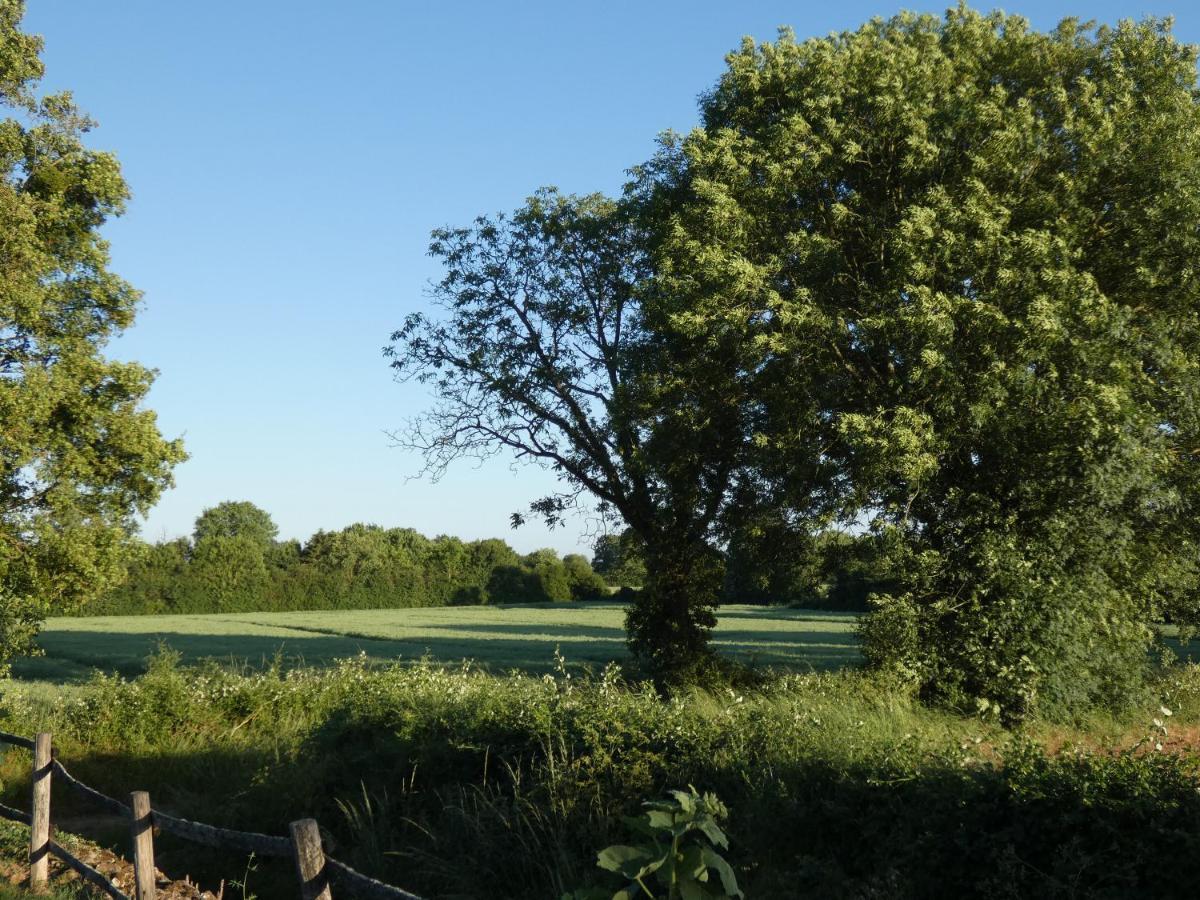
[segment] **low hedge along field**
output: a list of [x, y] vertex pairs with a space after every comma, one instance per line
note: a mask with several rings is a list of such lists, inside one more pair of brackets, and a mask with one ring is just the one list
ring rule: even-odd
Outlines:
[[[113, 795], [146, 788], [159, 807], [218, 824], [282, 834], [289, 819], [315, 814], [340, 857], [365, 871], [431, 898], [552, 898], [606, 879], [595, 863], [597, 850], [627, 838], [620, 816], [636, 814], [643, 800], [689, 784], [717, 794], [728, 807], [729, 860], [747, 897], [1048, 897], [1195, 896], [1200, 889], [1200, 797], [1195, 748], [1200, 715], [1200, 667], [1179, 666], [1162, 675], [1141, 708], [1125, 716], [1064, 725], [1034, 724], [1019, 733], [923, 707], [902, 686], [856, 670], [765, 677], [756, 688], [697, 691], [665, 701], [646, 688], [624, 682], [615, 665], [585, 676], [561, 661], [544, 674], [493, 675], [465, 665], [378, 665], [361, 656], [322, 669], [273, 666], [254, 673], [209, 665], [183, 667], [177, 654], [162, 653], [134, 680], [106, 674], [53, 698], [18, 688], [5, 694], [0, 727], [24, 733], [48, 728], [75, 774]], [[290, 872], [265, 861], [206, 856], [163, 843], [160, 866], [175, 877], [188, 873], [215, 889], [218, 878], [238, 879], [249, 897], [291, 896]], [[13, 751], [0, 764], [6, 802], [21, 803], [27, 784], [27, 755]]]

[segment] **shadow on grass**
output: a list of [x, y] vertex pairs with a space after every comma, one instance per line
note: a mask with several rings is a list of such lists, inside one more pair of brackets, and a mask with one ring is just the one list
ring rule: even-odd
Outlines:
[[94, 665], [76, 662], [61, 656], [48, 656], [38, 657], [21, 657], [13, 660], [11, 674], [14, 679], [28, 681], [53, 682], [59, 684], [83, 684], [93, 676]]
[[855, 613], [843, 611], [773, 606], [763, 606], [750, 610], [719, 607], [717, 613], [719, 620], [734, 619], [797, 621], [826, 621], [853, 624], [859, 616]]
[[[411, 639], [329, 634], [314, 629], [298, 630], [295, 636], [236, 634], [199, 634], [175, 632], [64, 631], [44, 633], [39, 640], [48, 656], [17, 661], [15, 669], [19, 678], [70, 683], [86, 680], [94, 669], [132, 677], [144, 671], [146, 658], [162, 644], [182, 654], [186, 662], [209, 660], [261, 668], [277, 659], [286, 667], [324, 664], [363, 653], [377, 661], [413, 662], [428, 657], [451, 666], [468, 659], [491, 671], [544, 673], [555, 667], [554, 652], [559, 647], [569, 664], [595, 666], [628, 660], [621, 628], [594, 626], [534, 626], [481, 625], [430, 626], [427, 631], [469, 632], [461, 637], [426, 633]], [[743, 630], [718, 632], [714, 639], [720, 651], [745, 662], [794, 668], [803, 671], [857, 664], [859, 660], [855, 639], [847, 633], [799, 630]], [[583, 635], [585, 640], [566, 640]]]
[[859, 643], [855, 635], [847, 632], [794, 630], [765, 632], [750, 630], [723, 630], [714, 633], [713, 639], [718, 645], [751, 646], [758, 648], [768, 648], [775, 644], [782, 648], [804, 648], [809, 645], [826, 646], [831, 645], [857, 649]]
[[607, 641], [624, 641], [626, 636], [623, 628], [618, 626], [568, 625], [543, 625], [535, 622], [524, 625], [490, 624], [446, 624], [422, 625], [422, 631], [437, 631], [460, 632], [475, 634], [501, 634], [522, 635], [532, 639], [561, 637], [566, 638], [590, 638]]
[[[407, 640], [326, 636], [317, 634], [288, 637], [249, 635], [219, 635], [162, 632], [153, 634], [110, 632], [74, 631], [42, 635], [41, 641], [51, 659], [64, 659], [75, 665], [134, 675], [144, 669], [144, 660], [160, 646], [166, 646], [182, 654], [187, 663], [205, 660], [230, 661], [255, 667], [265, 665], [278, 658], [285, 666], [318, 665], [364, 653], [377, 661], [415, 661], [427, 656], [450, 665], [468, 658], [501, 669], [547, 670], [553, 666], [554, 643], [534, 640], [459, 640], [430, 636]], [[607, 661], [615, 656], [607, 651], [597, 656]]]

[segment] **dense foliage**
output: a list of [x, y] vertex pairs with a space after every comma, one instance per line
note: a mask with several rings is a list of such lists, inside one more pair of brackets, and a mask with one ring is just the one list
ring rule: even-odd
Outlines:
[[356, 524], [335, 532], [317, 532], [304, 543], [273, 540], [278, 530], [266, 512], [247, 502], [227, 502], [200, 514], [192, 538], [137, 546], [124, 581], [83, 610], [88, 614], [144, 614], [409, 607], [584, 600], [606, 598], [609, 590], [584, 557], [573, 553], [563, 557], [548, 549], [520, 555], [500, 539], [467, 542], [448, 536], [429, 538], [412, 529]]
[[742, 603], [787, 604], [804, 608], [867, 611], [871, 595], [892, 589], [886, 545], [876, 535], [868, 533], [854, 534], [838, 530], [809, 531], [792, 529], [777, 523], [757, 522], [739, 529], [732, 535], [725, 552], [725, 576], [721, 594], [725, 602]]
[[152, 373], [135, 363], [109, 361], [101, 354], [106, 343], [132, 324], [139, 294], [109, 270], [108, 246], [99, 233], [106, 220], [121, 213], [128, 191], [114, 156], [85, 147], [83, 135], [93, 126], [65, 93], [38, 97], [41, 41], [18, 30], [25, 6], [21, 0], [0, 0], [0, 110], [9, 117], [0, 119], [0, 673], [14, 654], [25, 651], [47, 613], [66, 611], [97, 595], [116, 580], [134, 515], [147, 510], [170, 480], [171, 467], [183, 458], [180, 444], [162, 439], [153, 413], [140, 407], [152, 382]]
[[[1183, 668], [1155, 686], [1162, 694], [1121, 721], [1098, 719], [1089, 729], [1031, 727], [1020, 737], [985, 723], [929, 709], [895, 686], [863, 674], [788, 676], [749, 691], [686, 694], [666, 702], [646, 687], [627, 686], [611, 671], [593, 680], [559, 676], [502, 678], [434, 666], [374, 670], [352, 661], [335, 670], [241, 675], [217, 669], [182, 671], [163, 656], [136, 682], [103, 677], [46, 705], [8, 691], [0, 726], [10, 731], [52, 730], [60, 756], [75, 774], [116, 796], [147, 788], [160, 808], [205, 821], [280, 834], [298, 815], [316, 815], [345, 861], [427, 897], [549, 898], [611, 881], [596, 865], [597, 851], [631, 841], [622, 817], [639, 815], [643, 802], [685, 785], [717, 794], [728, 808], [726, 857], [747, 897], [1188, 897], [1200, 891], [1200, 806], [1195, 759], [1183, 755], [1200, 716], [1200, 672]], [[161, 869], [202, 877], [206, 887], [245, 870], [245, 860], [208, 857], [194, 845], [173, 845], [165, 835], [155, 843]], [[258, 860], [248, 888], [259, 896], [291, 896], [295, 889], [291, 860]], [[4, 801], [16, 805], [26, 793], [29, 757], [14, 752], [3, 758]], [[62, 816], [71, 815], [72, 794], [62, 795]]]
[[193, 538], [196, 545], [215, 538], [242, 538], [265, 548], [274, 543], [278, 535], [278, 528], [266, 511], [247, 501], [226, 501], [203, 511], [194, 523]]
[[[724, 397], [756, 408], [755, 493], [738, 508], [749, 527], [804, 537], [795, 524], [821, 508], [844, 521], [871, 522], [884, 549], [880, 577], [893, 583], [862, 630], [869, 658], [914, 678], [928, 698], [1005, 717], [1125, 702], [1140, 689], [1156, 621], [1196, 622], [1200, 441], [1200, 112], [1195, 49], [1176, 42], [1164, 21], [1095, 29], [1068, 20], [1050, 33], [1036, 33], [1019, 17], [977, 14], [960, 5], [941, 18], [906, 14], [826, 38], [743, 46], [702, 106], [703, 127], [666, 143], [657, 166], [664, 213], [651, 269], [661, 341], [720, 348], [739, 335], [740, 358]], [[832, 483], [813, 477], [823, 465], [837, 468]]]

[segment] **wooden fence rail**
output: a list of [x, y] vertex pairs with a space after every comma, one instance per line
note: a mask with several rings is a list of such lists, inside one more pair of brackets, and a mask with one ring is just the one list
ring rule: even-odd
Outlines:
[[[77, 780], [54, 755], [50, 733], [42, 732], [32, 739], [0, 731], [0, 741], [33, 751], [31, 813], [0, 804], [0, 817], [30, 825], [30, 887], [37, 892], [47, 887], [49, 855], [55, 856], [89, 882], [107, 893], [115, 900], [156, 900], [153, 837], [155, 829], [207, 846], [233, 849], [262, 856], [291, 857], [295, 862], [301, 900], [332, 900], [332, 884], [336, 883], [339, 892], [364, 900], [422, 900], [418, 896], [368, 877], [324, 854], [318, 823], [311, 818], [291, 822], [289, 838], [227, 829], [168, 815], [153, 809], [149, 794], [143, 791], [132, 792], [129, 806]], [[129, 821], [134, 850], [135, 898], [130, 898], [102, 874], [73, 855], [51, 839], [50, 791], [52, 776], [102, 808]]]

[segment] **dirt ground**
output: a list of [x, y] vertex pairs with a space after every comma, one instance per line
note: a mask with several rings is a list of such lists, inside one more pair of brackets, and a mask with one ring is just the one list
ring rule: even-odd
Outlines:
[[[75, 856], [108, 878], [126, 895], [134, 897], [134, 869], [132, 863], [118, 855], [85, 839], [59, 831], [54, 839]], [[157, 869], [157, 896], [166, 900], [223, 900], [224, 884], [216, 893], [202, 890], [188, 879], [172, 881]], [[55, 857], [50, 858], [50, 879], [52, 887], [71, 888], [85, 885], [80, 876]], [[27, 886], [29, 882], [29, 866], [27, 860], [0, 859], [0, 876], [19, 886]], [[98, 897], [108, 897], [97, 888], [88, 886], [88, 892]]]

